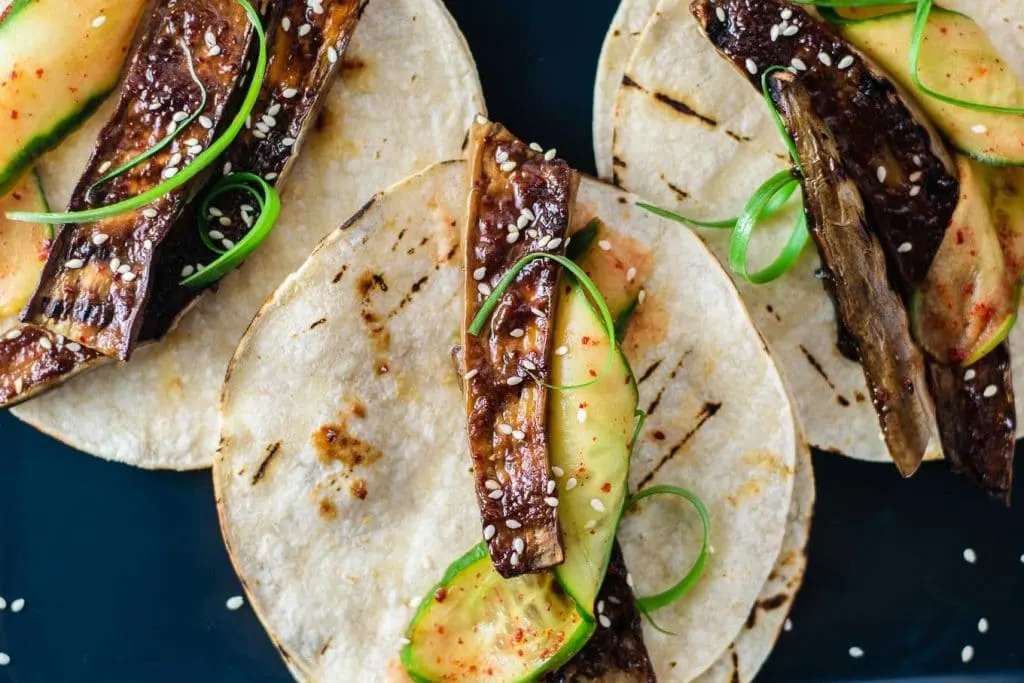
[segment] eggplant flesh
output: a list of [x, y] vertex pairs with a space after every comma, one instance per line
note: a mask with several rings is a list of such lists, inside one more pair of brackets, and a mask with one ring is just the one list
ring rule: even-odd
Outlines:
[[[265, 178], [270, 185], [282, 187], [306, 135], [316, 122], [324, 98], [340, 69], [342, 58], [359, 18], [360, 0], [325, 0], [323, 14], [312, 13], [307, 6], [275, 0], [268, 3], [266, 23], [269, 40], [268, 74], [254, 109], [254, 121], [266, 114], [274, 117], [276, 125], [263, 134], [259, 128], [243, 129], [214, 169], [217, 176], [225, 172], [227, 162], [232, 172], [252, 172]], [[9, 337], [0, 336], [0, 407], [9, 407], [58, 386], [71, 377], [105, 364], [110, 358], [77, 343], [69, 353], [65, 338], [30, 324], [23, 324]], [[203, 292], [179, 285], [187, 270], [209, 262], [213, 255], [199, 237], [197, 226], [199, 202], [194, 200], [184, 210], [155, 257], [154, 284], [139, 335], [139, 344], [159, 342], [182, 318]], [[248, 229], [241, 207], [253, 198], [240, 194], [224, 195], [217, 205], [233, 224], [216, 226], [225, 236], [237, 242]], [[294, 28], [306, 21], [312, 29], [301, 36]], [[292, 99], [279, 96], [288, 86], [298, 91]], [[283, 29], [287, 17], [293, 30]], [[50, 342], [43, 346], [38, 342], [43, 336]]]
[[618, 541], [613, 546], [607, 573], [597, 598], [597, 604], [604, 608], [598, 612], [598, 619], [603, 616], [608, 620], [599, 624], [595, 633], [580, 652], [561, 668], [547, 674], [541, 679], [543, 683], [656, 683], [656, 675], [643, 639], [642, 618], [635, 603], [635, 597], [627, 579], [628, 573]]
[[577, 174], [564, 162], [534, 151], [498, 124], [477, 121], [470, 133], [470, 189], [462, 241], [465, 255], [464, 282], [464, 321], [462, 343], [468, 433], [484, 536], [497, 571], [505, 578], [558, 565], [564, 557], [556, 507], [548, 503], [554, 485], [548, 456], [547, 403], [551, 371], [552, 324], [560, 267], [549, 259], [534, 260], [523, 268], [506, 291], [478, 336], [469, 333], [469, 327], [492, 290], [521, 257], [538, 252], [563, 254], [578, 182]]
[[811, 234], [818, 248], [824, 266], [831, 275], [831, 285], [841, 321], [855, 343], [886, 444], [901, 473], [907, 477], [916, 471], [934, 437], [935, 414], [929, 393], [924, 354], [914, 340], [902, 300], [889, 281], [885, 254], [866, 224], [864, 205], [856, 184], [846, 176], [834, 137], [821, 119], [814, 112], [806, 89], [791, 73], [781, 72], [769, 76], [769, 90], [785, 125], [795, 143], [803, 169], [803, 189]]

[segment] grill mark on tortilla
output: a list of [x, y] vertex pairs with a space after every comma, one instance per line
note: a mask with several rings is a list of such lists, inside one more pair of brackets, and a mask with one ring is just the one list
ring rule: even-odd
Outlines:
[[[649, 418], [659, 406], [664, 392], [667, 389], [669, 382], [675, 379], [682, 368], [684, 360], [693, 350], [689, 349], [683, 353], [672, 372], [669, 375], [669, 380], [658, 392], [655, 398], [648, 407], [646, 412]], [[662, 361], [660, 359], [657, 363], [646, 371], [641, 382], [651, 374]]]
[[756, 624], [758, 611], [762, 610], [766, 612], [771, 612], [785, 605], [789, 599], [788, 595], [784, 593], [779, 593], [768, 598], [760, 599], [753, 605], [746, 621], [746, 629], [752, 629]]
[[391, 248], [391, 252], [396, 252], [400, 244], [408, 229], [403, 228], [399, 233], [396, 239]]
[[310, 325], [309, 330], [312, 330], [321, 325], [325, 323], [328, 320], [325, 318], [321, 318], [316, 321]]
[[734, 644], [731, 644], [729, 648], [733, 667], [732, 683], [740, 683], [741, 679], [738, 654]]
[[650, 377], [660, 366], [664, 359], [659, 359], [650, 365], [642, 374], [637, 381], [638, 385], [642, 383]]
[[405, 294], [396, 307], [391, 310], [387, 315], [387, 319], [392, 319], [401, 312], [402, 309], [411, 302], [416, 294], [421, 291], [422, 287], [426, 284], [429, 279], [429, 275], [424, 275], [412, 284], [409, 291]]
[[275, 643], [277, 649], [285, 661], [290, 664], [292, 661], [292, 657], [282, 644], [278, 643]]
[[698, 414], [698, 420], [696, 425], [677, 443], [668, 452], [654, 467], [649, 473], [642, 478], [637, 487], [638, 490], [642, 489], [646, 484], [650, 482], [661, 468], [667, 463], [674, 458], [677, 453], [689, 442], [711, 417], [712, 417], [722, 408], [722, 403], [716, 402], [706, 402]]
[[766, 307], [766, 311], [770, 314], [774, 316], [777, 321], [781, 323], [782, 319], [771, 304], [767, 304]]
[[628, 87], [637, 88], [641, 90], [647, 92], [644, 88], [627, 74], [624, 74], [621, 83], [623, 87]]
[[468, 127], [467, 129], [460, 147], [461, 151], [465, 151], [469, 143], [470, 135], [470, 130]]
[[804, 355], [808, 362], [821, 376], [827, 383], [831, 389], [836, 390], [836, 386], [825, 371], [823, 367], [813, 354], [805, 347], [800, 343], [799, 348]]
[[251, 484], [254, 485], [261, 481], [265, 476], [272, 461], [279, 452], [282, 442], [278, 441], [268, 446], [266, 450], [266, 454], [251, 480]]
[[348, 266], [347, 264], [342, 266], [341, 270], [336, 274], [332, 280], [332, 284], [336, 284], [340, 281], [347, 271]]
[[859, 390], [855, 390], [854, 395], [855, 401], [859, 403], [863, 403], [867, 400], [865, 395], [861, 392]]
[[666, 94], [658, 92], [653, 95], [654, 99], [662, 103], [683, 115], [692, 118], [696, 118], [713, 128], [717, 127], [718, 123], [715, 119], [699, 113], [684, 102], [673, 98]]
[[624, 169], [627, 168], [627, 164], [621, 157], [617, 156], [613, 156], [612, 162], [613, 166]]
[[324, 644], [319, 651], [319, 656], [322, 657], [327, 651], [333, 643], [333, 635], [331, 635]]
[[660, 174], [662, 180], [667, 186], [677, 197], [681, 202], [689, 198], [690, 194], [667, 179], [664, 174]]
[[648, 418], [652, 415], [658, 407], [660, 403], [663, 394], [667, 386], [663, 386], [658, 392], [655, 398], [649, 405], [646, 411]]
[[837, 397], [837, 401], [841, 406], [846, 407], [850, 406], [850, 401], [843, 395], [839, 394]]
[[727, 129], [725, 131], [728, 136], [741, 143], [749, 141], [753, 139], [751, 137], [739, 134]]

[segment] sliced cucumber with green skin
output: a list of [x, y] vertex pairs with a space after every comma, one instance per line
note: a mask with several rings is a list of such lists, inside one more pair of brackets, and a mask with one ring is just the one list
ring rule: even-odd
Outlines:
[[504, 683], [524, 683], [566, 663], [580, 650], [595, 631], [596, 625], [560, 588], [553, 574], [548, 570], [504, 580], [494, 568], [485, 544], [480, 543], [450, 566], [442, 579], [423, 600], [406, 634], [409, 641], [402, 650], [401, 659], [406, 672], [416, 681], [422, 683], [492, 680]]
[[554, 569], [563, 588], [592, 616], [595, 600], [605, 575], [618, 525], [627, 499], [631, 443], [638, 400], [637, 386], [629, 365], [620, 349], [615, 349], [613, 362], [607, 367], [610, 343], [604, 326], [581, 287], [575, 284], [562, 292], [557, 305], [554, 332], [556, 351], [552, 358], [552, 381], [555, 386], [579, 386], [600, 377], [593, 385], [551, 392], [548, 410], [549, 457], [554, 475], [566, 561]]
[[636, 306], [642, 284], [635, 276], [632, 280], [628, 276], [628, 266], [622, 263], [614, 249], [608, 250], [602, 248], [602, 242], [614, 240], [614, 237], [600, 218], [594, 218], [583, 228], [572, 236], [567, 253], [588, 275], [604, 296], [615, 323], [618, 341], [621, 341], [628, 326], [629, 318]]
[[64, 0], [16, 0], [0, 18], [0, 117], [3, 126], [0, 136], [0, 196], [10, 189], [39, 156], [56, 146], [91, 114], [116, 85], [146, 0], [77, 0], [71, 4]]
[[46, 258], [47, 245], [50, 235], [50, 226], [10, 221], [3, 216], [7, 211], [48, 211], [47, 202], [37, 175], [31, 173], [26, 175], [5, 195], [0, 198], [0, 324], [7, 318], [16, 315], [30, 298], [38, 283]]
[[[1024, 165], [1024, 115], [979, 111], [943, 102], [921, 91], [912, 83], [909, 65], [909, 53], [915, 13], [911, 11], [885, 15], [877, 18], [845, 24], [842, 28], [843, 36], [876, 61], [915, 97], [946, 137], [963, 153], [984, 162], [999, 165]], [[1024, 107], [1024, 88], [981, 28], [968, 16], [935, 7], [930, 15], [920, 54], [919, 67], [920, 81], [929, 88], [944, 95], [975, 103], [1006, 107]]]

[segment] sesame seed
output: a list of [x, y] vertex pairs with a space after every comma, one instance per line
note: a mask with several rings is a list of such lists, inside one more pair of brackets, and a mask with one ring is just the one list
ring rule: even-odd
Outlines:
[[512, 376], [507, 379], [506, 383], [510, 386], [515, 386], [520, 384], [523, 382], [523, 378], [518, 376]]
[[116, 271], [120, 267], [121, 263], [120, 259], [116, 258], [110, 260], [109, 266], [112, 271]]
[[514, 338], [521, 338], [525, 336], [525, 331], [521, 328], [515, 328], [510, 332], [510, 336]]
[[544, 235], [539, 238], [537, 245], [538, 248], [542, 249], [546, 248], [551, 239], [551, 235]]
[[477, 285], [478, 291], [485, 296], [489, 296], [492, 292], [491, 287], [486, 283], [482, 282]]
[[610, 242], [606, 240], [600, 240], [597, 245], [603, 250], [608, 251], [612, 249], [612, 246]]
[[282, 145], [286, 147], [290, 147], [294, 145], [295, 141], [295, 139], [290, 137], [286, 137], [281, 140]]
[[203, 148], [201, 145], [195, 144], [197, 145], [192, 145], [187, 147], [187, 151], [191, 156], [196, 156], [202, 152]]
[[525, 550], [525, 543], [522, 538], [517, 537], [513, 541], [513, 548], [516, 553], [522, 554]]
[[136, 274], [131, 272], [128, 272], [123, 274], [122, 279], [127, 282], [130, 282], [135, 280], [136, 278]]
[[569, 350], [567, 346], [562, 345], [556, 348], [555, 352], [554, 352], [556, 356], [565, 356]]
[[476, 376], [479, 372], [479, 369], [475, 368], [468, 372], [464, 375], [464, 379], [467, 380], [471, 379]]
[[772, 42], [776, 42], [778, 38], [780, 33], [780, 29], [778, 25], [773, 25], [770, 30], [770, 38]]
[[642, 289], [641, 289], [638, 294], [638, 303], [642, 305], [645, 301], [647, 297], [647, 295], [646, 290]]
[[289, 31], [291, 27], [291, 22], [288, 17], [284, 17], [281, 21], [281, 26], [285, 32]]
[[482, 281], [486, 275], [486, 267], [479, 267], [473, 272], [473, 276], [474, 280], [478, 281]]
[[534, 151], [539, 153], [543, 153], [544, 149], [539, 143], [535, 142], [529, 143], [529, 148]]
[[268, 114], [261, 115], [261, 120], [268, 126], [272, 128], [276, 126], [277, 121], [274, 117]]
[[974, 655], [974, 648], [970, 645], [966, 645], [961, 652], [961, 659], [964, 664], [969, 663], [973, 659]]
[[564, 469], [558, 466], [552, 466], [551, 469], [553, 474], [557, 477], [562, 477], [565, 473]]
[[527, 229], [526, 232], [527, 236], [528, 236], [532, 238], [537, 238], [538, 234], [538, 231], [534, 229]]
[[159, 101], [155, 101], [148, 105], [148, 110], [153, 111], [160, 109], [162, 105]]
[[416, 608], [420, 605], [422, 601], [422, 597], [418, 596], [410, 599], [408, 602], [409, 607]]
[[914, 197], [920, 195], [921, 187], [918, 185], [914, 185], [910, 187], [909, 196]]
[[10, 605], [10, 608], [13, 613], [17, 613], [23, 610], [25, 606], [25, 599], [19, 598], [12, 601]]
[[496, 500], [504, 497], [504, 492], [501, 490], [496, 490], [488, 494], [488, 498]]
[[268, 181], [272, 181], [278, 178], [278, 173], [276, 172], [269, 172], [264, 175], [264, 179]]
[[571, 490], [576, 487], [577, 483], [578, 483], [576, 478], [569, 478], [566, 483], [566, 487], [565, 487], [567, 491]]
[[904, 254], [910, 252], [914, 246], [909, 242], [905, 242], [900, 244], [897, 249], [898, 253]]
[[554, 159], [558, 151], [554, 148], [552, 148], [546, 151], [543, 158], [547, 161], [550, 161]]
[[195, 267], [191, 265], [187, 265], [183, 267], [181, 273], [181, 277], [185, 278], [190, 276], [195, 273]]
[[517, 230], [509, 232], [506, 238], [507, 243], [511, 244], [516, 242], [521, 234]]
[[552, 479], [548, 479], [546, 486], [546, 491], [549, 496], [554, 493], [556, 486], [556, 482]]
[[208, 232], [208, 235], [211, 239], [218, 240], [224, 239], [224, 234], [217, 230], [212, 230]]
[[222, 216], [218, 218], [218, 223], [223, 226], [227, 227], [232, 225], [232, 222], [230, 218], [226, 216]]
[[0, 652], [0, 666], [6, 666], [11, 662], [10, 657], [6, 653]]
[[176, 123], [183, 121], [188, 118], [188, 114], [183, 111], [176, 111], [172, 116], [172, 121]]
[[92, 27], [98, 28], [104, 25], [107, 19], [105, 15], [100, 15], [93, 19], [91, 23]]
[[147, 208], [142, 211], [143, 217], [148, 218], [154, 218], [159, 214], [156, 210], [151, 208]]
[[557, 507], [559, 503], [558, 499], [554, 497], [547, 497], [544, 499], [547, 504], [552, 507]]
[[91, 240], [94, 245], [99, 246], [103, 244], [109, 240], [109, 235], [102, 233], [98, 233], [93, 235]]
[[791, 61], [793, 67], [800, 71], [806, 71], [807, 67], [803, 60], [795, 56]]
[[217, 44], [216, 38], [212, 31], [207, 30], [204, 35], [204, 40], [207, 45], [212, 46]]
[[589, 520], [584, 526], [585, 530], [590, 530], [596, 527], [598, 521], [594, 520]]
[[970, 368], [965, 371], [964, 376], [964, 381], [969, 381], [973, 380], [976, 376], [976, 371], [972, 368]]
[[886, 179], [887, 175], [887, 168], [883, 165], [877, 166], [876, 175], [879, 183], [884, 183]]
[[971, 131], [977, 134], [985, 134], [987, 131], [987, 127], [982, 124], [977, 124], [971, 127]]
[[80, 269], [84, 266], [84, 260], [75, 258], [77, 259], [69, 259], [65, 264], [66, 268], [73, 270]]
[[256, 124], [256, 130], [265, 134], [269, 132], [270, 128], [267, 124], [261, 121]]
[[143, 245], [144, 249], [151, 250], [153, 245], [151, 240], [150, 239], [146, 239], [143, 241]]
[[986, 398], [990, 398], [994, 396], [998, 393], [998, 389], [995, 384], [991, 384], [986, 386], [983, 392], [983, 396]]
[[168, 163], [169, 166], [178, 166], [182, 160], [182, 153], [175, 153], [170, 159]]
[[524, 228], [530, 223], [530, 219], [524, 214], [519, 216], [516, 222], [516, 228], [520, 230]]
[[827, 53], [823, 52], [819, 52], [817, 56], [819, 62], [826, 66], [832, 66], [832, 59]]
[[537, 220], [534, 212], [529, 208], [524, 208], [521, 213], [527, 217], [531, 221]]
[[596, 511], [601, 512], [605, 512], [605, 507], [602, 501], [597, 498], [593, 498], [590, 502], [590, 506]]
[[235, 244], [232, 240], [228, 239], [224, 239], [223, 241], [222, 239], [222, 244], [225, 249], [232, 249], [235, 245]]
[[516, 162], [509, 160], [511, 161], [506, 161], [500, 164], [499, 169], [503, 172], [509, 173], [513, 171], [517, 166]]
[[851, 55], [847, 55], [841, 59], [837, 65], [838, 69], [844, 70], [853, 65], [854, 59]]
[[485, 480], [485, 487], [489, 490], [497, 490], [500, 488], [500, 484], [496, 481], [492, 479]]
[[516, 551], [511, 554], [510, 560], [510, 564], [513, 566], [517, 566], [519, 562], [519, 555]]
[[977, 556], [975, 551], [970, 548], [964, 549], [962, 554], [965, 561], [970, 564], [974, 564], [977, 560]]
[[263, 132], [259, 130], [253, 130], [252, 133], [253, 137], [257, 139], [265, 139], [267, 135]]
[[915, 171], [909, 175], [909, 180], [912, 182], [916, 182], [921, 179], [923, 175], [923, 171]]
[[[50, 340], [46, 337], [41, 337], [38, 342], [39, 346], [46, 350], [52, 350], [52, 344]], [[12, 611], [19, 611], [15, 607], [18, 601], [16, 599], [12, 604]]]
[[634, 581], [631, 573], [627, 571], [626, 580], [627, 585], [631, 588], [635, 587], [634, 586]]
[[521, 365], [528, 370], [536, 370], [538, 366], [528, 359], [524, 359], [521, 361]]
[[514, 430], [512, 434], [513, 438], [517, 440], [521, 441], [525, 439], [525, 433], [520, 430]]
[[300, 37], [305, 36], [309, 34], [311, 30], [311, 25], [308, 23], [303, 23], [298, 29], [298, 34]]
[[9, 340], [14, 340], [22, 336], [22, 332], [18, 328], [7, 333], [5, 338]]
[[799, 32], [799, 27], [795, 25], [790, 25], [782, 30], [782, 35], [788, 37], [795, 35]]
[[223, 170], [223, 174], [226, 175], [230, 174], [232, 169], [232, 163], [227, 161], [224, 165]]
[[298, 94], [298, 90], [294, 88], [286, 88], [281, 93], [283, 98], [288, 99], [292, 99]]
[[410, 645], [412, 641], [406, 637], [402, 637], [401, 639], [400, 637], [399, 643], [403, 646]]
[[605, 628], [609, 628], [611, 625], [611, 621], [608, 616], [604, 615], [605, 614], [600, 614], [598, 618], [600, 625]]
[[488, 119], [483, 115], [478, 113], [475, 117], [475, 122], [480, 125], [488, 123]]
[[631, 267], [627, 270], [626, 277], [628, 282], [633, 282], [637, 274], [637, 271], [635, 267]]
[[244, 603], [244, 598], [241, 596], [233, 596], [226, 601], [226, 605], [227, 609], [234, 611], [242, 607]]
[[786, 632], [792, 631], [793, 625], [791, 619], [787, 618], [784, 623], [783, 628]]
[[507, 150], [499, 148], [495, 153], [495, 161], [500, 164], [506, 162], [509, 158], [509, 154]]
[[978, 631], [983, 634], [988, 632], [989, 628], [989, 624], [987, 618], [981, 618], [978, 622], [977, 627]]
[[170, 166], [170, 167], [165, 168], [161, 174], [163, 178], [170, 178], [177, 174], [179, 170], [177, 167]]
[[751, 58], [747, 58], [745, 62], [746, 68], [750, 74], [754, 75], [759, 71], [756, 64]]
[[848, 651], [850, 657], [855, 658], [859, 658], [863, 657], [864, 653], [863, 649], [856, 646], [851, 646]]
[[484, 528], [483, 533], [484, 539], [487, 541], [491, 540], [494, 536], [496, 532], [496, 528], [492, 525], [488, 525]]
[[559, 247], [562, 243], [561, 238], [554, 238], [549, 241], [547, 245], [546, 244], [547, 249], [555, 249]]
[[596, 606], [597, 612], [599, 613], [603, 613], [605, 608], [605, 605], [604, 600], [599, 600]]
[[783, 20], [789, 20], [792, 16], [792, 12], [789, 8], [785, 8], [781, 11], [780, 15]]
[[587, 411], [581, 407], [577, 412], [577, 419], [580, 424], [586, 422], [587, 416]]
[[102, 174], [106, 172], [111, 166], [111, 161], [104, 161], [98, 168], [98, 173]]
[[333, 46], [328, 48], [327, 54], [329, 62], [333, 64], [338, 61], [338, 52]]
[[507, 519], [506, 522], [506, 526], [510, 529], [518, 529], [522, 526], [520, 522], [514, 519]]
[[512, 426], [508, 424], [504, 423], [500, 423], [497, 428], [500, 433], [507, 435], [511, 435], [513, 430]]

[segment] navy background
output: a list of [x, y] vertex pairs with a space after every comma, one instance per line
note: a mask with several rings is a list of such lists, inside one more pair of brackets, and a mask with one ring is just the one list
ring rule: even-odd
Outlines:
[[[292, 680], [249, 608], [228, 612], [224, 600], [241, 591], [220, 540], [209, 475], [144, 472], [81, 455], [0, 413], [0, 594], [9, 601], [22, 596], [28, 601], [24, 612], [0, 611], [0, 650], [13, 657], [10, 666], [0, 668], [2, 683], [155, 683], [204, 682], [287, 683]], [[892, 467], [864, 464], [817, 453], [818, 502], [810, 550], [810, 569], [792, 615], [794, 630], [784, 634], [760, 681], [884, 680], [923, 677], [930, 681], [1024, 681], [1024, 502], [1008, 511], [982, 497], [939, 465], [928, 465], [911, 481], [901, 481]], [[491, 115], [525, 138], [553, 146], [576, 167], [593, 173], [591, 134], [592, 83], [600, 45], [617, 0], [523, 0], [507, 3], [447, 0], [477, 58]], [[962, 665], [959, 652], [966, 643], [975, 646], [975, 661]], [[966, 546], [977, 551], [978, 563], [969, 566], [960, 555]], [[980, 635], [975, 628], [980, 616], [990, 620], [990, 633]], [[852, 644], [867, 653], [857, 661], [846, 654]]]

